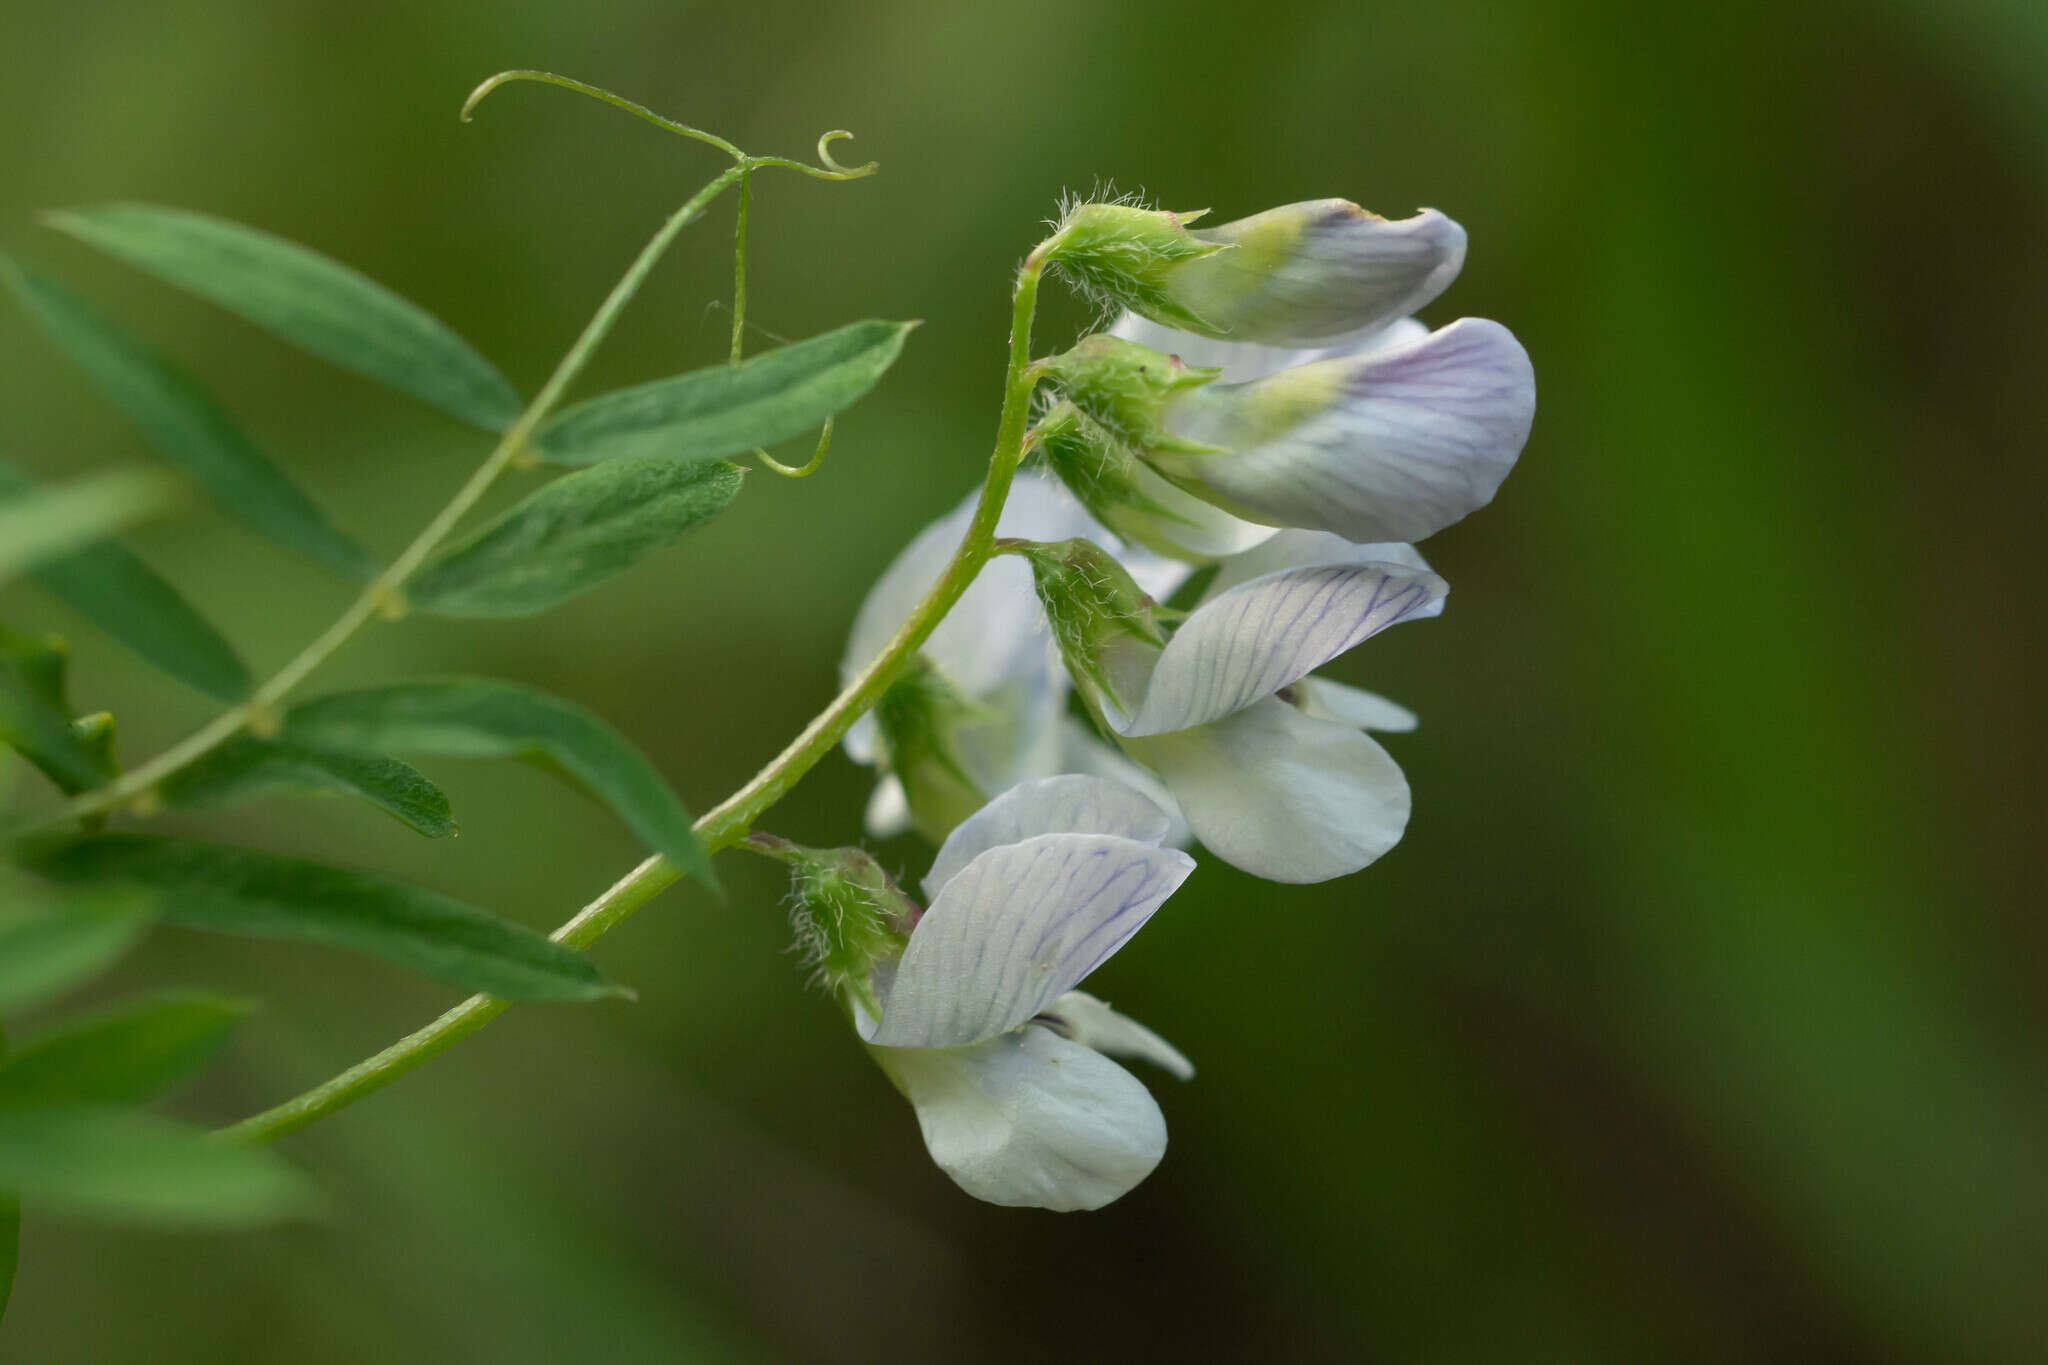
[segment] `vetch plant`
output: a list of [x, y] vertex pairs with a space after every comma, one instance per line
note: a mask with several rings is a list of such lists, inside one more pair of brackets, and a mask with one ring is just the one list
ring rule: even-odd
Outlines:
[[[124, 754], [117, 718], [74, 705], [61, 639], [0, 629], [0, 739], [41, 774], [52, 794], [18, 800], [0, 884], [0, 1012], [55, 997], [109, 963], [154, 923], [363, 952], [474, 994], [407, 1038], [305, 1093], [210, 1136], [142, 1108], [206, 1059], [244, 1004], [177, 995], [70, 1022], [0, 1059], [0, 1266], [12, 1267], [14, 1193], [38, 1208], [232, 1227], [305, 1212], [318, 1193], [266, 1144], [344, 1108], [448, 1049], [516, 1003], [576, 1002], [624, 995], [580, 951], [683, 876], [713, 887], [715, 854], [737, 848], [789, 863], [797, 940], [872, 1057], [909, 1100], [934, 1161], [977, 1198], [1058, 1209], [1099, 1208], [1145, 1178], [1166, 1151], [1160, 1105], [1111, 1055], [1192, 1071], [1159, 1037], [1079, 989], [1195, 868], [1185, 842], [1274, 881], [1320, 880], [1363, 868], [1400, 838], [1410, 793], [1391, 757], [1364, 731], [1414, 728], [1403, 707], [1312, 674], [1386, 626], [1441, 611], [1446, 587], [1410, 544], [1485, 504], [1520, 452], [1535, 406], [1529, 361], [1504, 327], [1469, 318], [1432, 332], [1406, 316], [1446, 288], [1464, 258], [1464, 230], [1435, 211], [1390, 223], [1337, 199], [1282, 207], [1212, 229], [1131, 203], [1074, 204], [1018, 268], [996, 441], [977, 493], [906, 547], [858, 613], [836, 697], [751, 780], [697, 817], [627, 738], [578, 703], [502, 678], [397, 679], [339, 691], [307, 686], [344, 644], [400, 615], [524, 619], [599, 586], [711, 521], [745, 492], [748, 468], [801, 478], [820, 467], [837, 418], [884, 379], [912, 325], [864, 320], [751, 357], [742, 355], [751, 180], [772, 170], [835, 183], [872, 174], [834, 161], [827, 133], [814, 163], [755, 155], [576, 80], [519, 70], [485, 81], [462, 112], [513, 80], [570, 88], [720, 151], [732, 161], [662, 224], [537, 391], [527, 398], [433, 315], [325, 256], [249, 228], [183, 210], [120, 203], [52, 214], [55, 229], [492, 437], [485, 459], [408, 545], [383, 564], [308, 498], [197, 377], [42, 270], [0, 259], [8, 291], [176, 476], [113, 469], [44, 487], [0, 465], [0, 575], [29, 577], [176, 682], [222, 704], [216, 719], [150, 758]], [[458, 817], [423, 765], [445, 757], [535, 760], [606, 803], [650, 855], [545, 937], [456, 898], [382, 874], [155, 830], [155, 816], [301, 792], [355, 797], [431, 839], [452, 834]], [[232, 642], [117, 537], [191, 496], [360, 587], [351, 605], [270, 678], [257, 681]], [[574, 382], [670, 245], [727, 191], [738, 191], [729, 362], [565, 404]], [[801, 848], [758, 828], [778, 800], [840, 745], [879, 772], [868, 827], [916, 830], [938, 849], [917, 905], [867, 853]], [[1121, 315], [1111, 329], [1039, 358], [1031, 341], [1038, 290], [1055, 272]], [[515, 474], [537, 482], [504, 513], [470, 524], [484, 494]], [[817, 431], [815, 454], [792, 467], [766, 449]]]

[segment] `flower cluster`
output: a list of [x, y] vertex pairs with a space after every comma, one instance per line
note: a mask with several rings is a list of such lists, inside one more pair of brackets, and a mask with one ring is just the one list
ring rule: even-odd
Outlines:
[[[1442, 613], [1448, 587], [1412, 545], [1488, 503], [1518, 457], [1534, 416], [1534, 374], [1523, 347], [1497, 322], [1466, 318], [1432, 330], [1408, 315], [1447, 289], [1464, 260], [1464, 230], [1434, 210], [1393, 222], [1333, 199], [1290, 205], [1207, 230], [1188, 226], [1199, 217], [1109, 203], [1073, 207], [1033, 257], [1121, 312], [1112, 325], [1031, 369], [1052, 392], [1026, 439], [1034, 461], [1017, 479], [996, 530], [1003, 553], [984, 570], [870, 716], [846, 735], [847, 753], [882, 772], [867, 818], [876, 836], [912, 828], [939, 846], [922, 911], [875, 873], [874, 932], [827, 975], [873, 1055], [914, 1107], [932, 1157], [967, 1191], [996, 1203], [1097, 1208], [1143, 1179], [1164, 1152], [1165, 1126], [1149, 1093], [1104, 1054], [1138, 1055], [1186, 1077], [1188, 1063], [1153, 1034], [1074, 989], [1181, 884], [1194, 862], [1166, 846], [1194, 842], [1243, 871], [1278, 882], [1318, 882], [1362, 869], [1399, 842], [1411, 807], [1403, 773], [1370, 732], [1412, 731], [1417, 718], [1400, 705], [1314, 673], [1389, 625]], [[885, 572], [858, 615], [845, 656], [849, 677], [880, 650], [944, 570], [974, 511], [966, 504], [922, 533]], [[799, 918], [814, 929], [826, 913], [800, 875]]]

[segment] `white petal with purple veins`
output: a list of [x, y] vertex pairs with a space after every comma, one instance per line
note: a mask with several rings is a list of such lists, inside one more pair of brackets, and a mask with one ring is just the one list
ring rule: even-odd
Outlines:
[[989, 1203], [1065, 1211], [1097, 1209], [1115, 1200], [1148, 1176], [1164, 1154], [1167, 1138], [1164, 1116], [1142, 1083], [1100, 1053], [1039, 1027], [1029, 1027], [971, 1047], [945, 1050], [873, 1048], [869, 1051], [912, 1105], [933, 1160], [966, 1192]]
[[1090, 724], [1070, 716], [1064, 717], [1060, 728], [1061, 746], [1061, 766], [1064, 770], [1106, 778], [1131, 788], [1159, 807], [1169, 817], [1169, 829], [1161, 841], [1164, 846], [1186, 848], [1193, 836], [1172, 795], [1155, 775], [1129, 758], [1119, 749], [1101, 739]]
[[1109, 1056], [1138, 1058], [1153, 1063], [1183, 1081], [1194, 1077], [1194, 1068], [1187, 1058], [1153, 1031], [1111, 1008], [1107, 1003], [1081, 991], [1070, 991], [1053, 1003], [1042, 1017], [1066, 1037]]
[[1300, 684], [1300, 704], [1303, 711], [1312, 716], [1338, 721], [1358, 728], [1393, 733], [1412, 732], [1418, 728], [1419, 720], [1414, 712], [1388, 699], [1368, 691], [1322, 678], [1308, 678]]
[[882, 1017], [868, 1041], [891, 1047], [958, 1047], [1013, 1029], [1084, 978], [1125, 943], [1191, 872], [1195, 863], [1185, 854], [1109, 834], [1047, 834], [982, 852], [949, 880], [918, 924], [882, 1002]]
[[1356, 543], [1419, 540], [1489, 503], [1526, 441], [1535, 408], [1534, 375], [1527, 354], [1507, 329], [1484, 319], [1462, 319], [1418, 342], [1355, 358], [1318, 362], [1243, 385], [1214, 385], [1186, 393], [1169, 405], [1165, 425], [1170, 434], [1227, 451], [1209, 455], [1147, 454], [1159, 472], [1246, 520], [1333, 532]]
[[979, 855], [991, 849], [1050, 833], [1109, 834], [1157, 847], [1171, 827], [1167, 816], [1159, 807], [1128, 787], [1101, 777], [1067, 774], [1015, 784], [955, 828], [944, 842], [922, 884], [927, 897], [936, 899], [949, 881]]
[[1294, 883], [1317, 882], [1355, 872], [1397, 844], [1409, 817], [1410, 793], [1398, 766], [1375, 741], [1350, 726], [1308, 716], [1280, 699], [1268, 698], [1221, 721], [1198, 728], [1123, 742], [1132, 756], [1157, 772], [1176, 798], [1197, 838], [1226, 862], [1268, 880]]
[[1393, 321], [1438, 297], [1456, 277], [1465, 256], [1466, 234], [1458, 223], [1430, 208], [1402, 221], [1384, 219], [1340, 198], [1286, 205], [1212, 228], [1194, 230], [1194, 237], [1234, 248], [1178, 266], [1166, 286], [1173, 302], [1210, 326], [1211, 333], [1231, 341], [1288, 347], [1307, 346]]
[[1427, 326], [1412, 317], [1366, 328], [1307, 347], [1283, 347], [1208, 338], [1155, 323], [1136, 314], [1125, 311], [1110, 329], [1110, 334], [1180, 358], [1190, 367], [1220, 369], [1220, 381], [1227, 384], [1247, 382], [1299, 364], [1365, 353], [1411, 342], [1429, 334]]
[[1419, 613], [1442, 598], [1446, 586], [1435, 574], [1410, 572], [1389, 564], [1327, 564], [1266, 575], [1234, 588], [1199, 607], [1176, 631], [1154, 667], [1138, 714], [1121, 731], [1128, 736], [1154, 735], [1209, 723], [1240, 710], [1292, 683], [1379, 631]]
[[[1206, 590], [1205, 599], [1218, 596], [1232, 588], [1265, 574], [1322, 564], [1383, 563], [1423, 572], [1431, 572], [1431, 566], [1414, 545], [1403, 542], [1354, 543], [1330, 532], [1291, 529], [1280, 531], [1272, 538], [1223, 562]], [[1424, 614], [1441, 615], [1442, 601], [1433, 604]]]

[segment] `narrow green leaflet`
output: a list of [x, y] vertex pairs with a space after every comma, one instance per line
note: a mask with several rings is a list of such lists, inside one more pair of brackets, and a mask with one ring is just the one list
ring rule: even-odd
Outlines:
[[176, 486], [165, 476], [139, 469], [113, 471], [85, 476], [60, 486], [27, 490], [0, 503], [0, 582], [8, 581], [158, 512], [175, 500]]
[[145, 898], [128, 891], [98, 892], [88, 896], [68, 898], [27, 896], [12, 882], [0, 891], [0, 903], [8, 908], [0, 917], [0, 1012], [11, 1012], [56, 996], [102, 971], [129, 949], [151, 924], [155, 914]]
[[125, 1222], [174, 1227], [248, 1227], [317, 1211], [320, 1202], [309, 1180], [269, 1149], [215, 1141], [205, 1129], [113, 1106], [65, 1105], [0, 1110], [0, 1188], [11, 1188], [31, 1205]]
[[222, 509], [256, 531], [343, 574], [366, 578], [375, 570], [363, 550], [331, 524], [324, 515], [254, 443], [215, 399], [172, 363], [53, 280], [0, 258], [0, 273], [35, 318], [110, 401], [162, 455], [193, 479]]
[[692, 830], [690, 815], [651, 762], [606, 723], [580, 706], [522, 684], [482, 678], [451, 678], [402, 683], [317, 697], [290, 710], [284, 722], [284, 738], [332, 748], [480, 759], [511, 758], [537, 761], [564, 774], [611, 807], [638, 838], [707, 886], [715, 886], [708, 855]]
[[32, 870], [59, 882], [88, 885], [135, 885], [161, 893], [160, 909], [164, 922], [191, 929], [246, 936], [287, 939], [372, 954], [463, 989], [528, 1002], [582, 1001], [626, 993], [581, 956], [524, 927], [437, 893], [375, 876], [256, 850], [138, 834], [104, 834], [23, 847], [22, 862]]
[[[231, 645], [169, 584], [123, 546], [104, 540], [46, 560], [34, 571], [37, 582], [140, 656], [196, 690], [226, 702], [240, 701], [252, 686], [249, 672]], [[0, 464], [0, 519], [42, 492], [10, 465]]]
[[387, 757], [338, 752], [242, 735], [165, 780], [157, 790], [167, 806], [207, 809], [275, 793], [304, 792], [352, 795], [368, 801], [424, 836], [437, 838], [457, 833], [448, 798], [439, 787], [407, 764]]
[[17, 750], [69, 795], [111, 780], [115, 773], [111, 749], [111, 717], [100, 716], [73, 719], [65, 694], [65, 677], [68, 666], [68, 648], [60, 637], [28, 637], [0, 628], [0, 741]]
[[494, 431], [509, 425], [521, 402], [507, 381], [467, 342], [423, 309], [345, 265], [269, 233], [188, 211], [135, 203], [115, 203], [49, 215], [49, 224], [173, 285], [199, 295], [323, 359], [426, 402], [460, 420]]
[[122, 1005], [21, 1045], [0, 1066], [0, 1108], [45, 1104], [143, 1104], [159, 1096], [209, 1060], [251, 1010], [248, 1002], [204, 995], [184, 995]]
[[556, 479], [426, 564], [407, 589], [408, 601], [417, 608], [451, 616], [509, 617], [536, 613], [593, 587], [717, 516], [738, 496], [745, 472], [723, 461], [682, 464], [659, 458], [618, 459]]
[[582, 466], [626, 456], [653, 456], [684, 461], [724, 457], [786, 441], [815, 430], [823, 421], [863, 397], [897, 359], [908, 334], [917, 324], [867, 320], [752, 357], [737, 364], [708, 368], [597, 397], [569, 408], [542, 426], [533, 441], [542, 458], [553, 463]]

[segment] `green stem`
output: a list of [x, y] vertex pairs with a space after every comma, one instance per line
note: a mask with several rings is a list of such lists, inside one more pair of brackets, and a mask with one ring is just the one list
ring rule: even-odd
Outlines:
[[[1019, 272], [1015, 294], [1004, 402], [997, 440], [972, 521], [942, 576], [877, 656], [784, 750], [749, 782], [697, 821], [694, 828], [707, 850], [714, 853], [739, 842], [756, 820], [836, 745], [857, 717], [870, 709], [975, 578], [992, 554], [995, 530], [1020, 460], [1030, 397], [1039, 375], [1029, 361], [1030, 335], [1041, 265], [1036, 251]], [[312, 1090], [219, 1132], [227, 1140], [263, 1143], [289, 1134], [349, 1105], [388, 1084], [477, 1031], [508, 1008], [508, 1001], [474, 995], [426, 1026]], [[552, 933], [553, 940], [582, 950], [679, 879], [679, 871], [664, 858], [651, 856]]]
[[739, 182], [739, 193], [735, 227], [734, 260], [733, 316], [729, 356], [729, 363], [736, 364], [742, 359], [746, 306], [747, 280], [747, 236], [749, 223], [751, 192], [751, 169], [743, 166]]
[[404, 585], [509, 466], [582, 369], [678, 234], [701, 215], [717, 196], [746, 174], [744, 166], [734, 166], [713, 179], [665, 222], [616, 285], [546, 382], [478, 468], [434, 518], [325, 631], [238, 706], [228, 710], [200, 730], [111, 783], [83, 794], [55, 811], [50, 824], [103, 812], [143, 793], [247, 728], [270, 722], [279, 703], [378, 613], [402, 607]]

